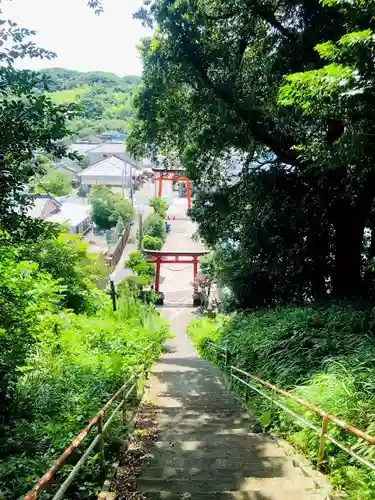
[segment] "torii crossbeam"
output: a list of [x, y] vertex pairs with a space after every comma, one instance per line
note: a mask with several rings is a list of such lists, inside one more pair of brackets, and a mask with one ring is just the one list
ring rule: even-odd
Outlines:
[[199, 266], [198, 258], [209, 253], [209, 251], [166, 251], [144, 250], [146, 257], [147, 262], [154, 263], [156, 264], [155, 287], [155, 291], [158, 292], [160, 291], [160, 269], [162, 264], [193, 264], [193, 276], [194, 280], [198, 272], [198, 264]]
[[158, 184], [157, 196], [162, 198], [162, 187], [163, 181], [182, 182], [186, 182], [186, 194], [188, 206], [189, 210], [192, 206], [191, 201], [191, 192], [190, 179], [187, 177], [179, 174], [178, 170], [170, 171], [157, 169], [153, 169], [154, 177], [154, 181], [159, 183]]

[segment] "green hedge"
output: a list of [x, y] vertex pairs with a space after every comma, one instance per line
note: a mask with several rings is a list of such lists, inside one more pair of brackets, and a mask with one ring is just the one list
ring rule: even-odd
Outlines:
[[159, 215], [160, 217], [165, 218], [168, 210], [169, 205], [168, 204], [164, 199], [158, 197], [154, 197], [154, 198], [150, 200], [149, 205], [153, 210], [155, 214]]
[[143, 249], [152, 250], [161, 250], [163, 245], [163, 241], [160, 238], [149, 235], [145, 235], [143, 239], [142, 244]]
[[[228, 346], [230, 363], [290, 391], [304, 399], [371, 434], [375, 435], [375, 398], [374, 394], [375, 380], [375, 315], [372, 309], [363, 309], [344, 305], [328, 307], [285, 308], [266, 312], [242, 313], [231, 316], [219, 316], [215, 319], [204, 318], [195, 320], [188, 327], [189, 334], [200, 353], [208, 359], [216, 363], [216, 359], [206, 342], [210, 340], [221, 346]], [[325, 467], [334, 486], [347, 492], [348, 498], [374, 499], [375, 480], [373, 473], [327, 441]], [[282, 409], [271, 409], [267, 400], [254, 394], [249, 401], [249, 406], [262, 424], [270, 430], [286, 437], [315, 464], [318, 452], [319, 440], [316, 434], [309, 429], [299, 427]], [[375, 450], [334, 425], [329, 425], [329, 433], [348, 446], [354, 446], [359, 454], [364, 453], [368, 459], [375, 461]], [[294, 403], [283, 400], [285, 404], [320, 427], [321, 420]], [[234, 389], [242, 398], [244, 393], [243, 386], [234, 384]]]
[[144, 237], [146, 236], [150, 236], [161, 239], [164, 244], [166, 237], [166, 233], [165, 220], [157, 214], [150, 214], [145, 220], [143, 228], [143, 233]]

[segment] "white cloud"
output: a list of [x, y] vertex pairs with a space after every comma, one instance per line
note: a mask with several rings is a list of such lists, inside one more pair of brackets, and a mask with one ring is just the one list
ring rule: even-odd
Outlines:
[[47, 67], [61, 67], [83, 71], [106, 71], [116, 73], [120, 75], [141, 73], [141, 64], [136, 47], [142, 37], [149, 32], [142, 27], [140, 22], [132, 18], [133, 14], [141, 4], [143, 0], [104, 0], [104, 13], [98, 16], [92, 10], [87, 7], [87, 0], [7, 0], [1, 3], [4, 17], [14, 20], [22, 27], [35, 29], [38, 33], [35, 39], [38, 45], [57, 53], [58, 57], [52, 61], [28, 60], [22, 61], [18, 67], [36, 69]]

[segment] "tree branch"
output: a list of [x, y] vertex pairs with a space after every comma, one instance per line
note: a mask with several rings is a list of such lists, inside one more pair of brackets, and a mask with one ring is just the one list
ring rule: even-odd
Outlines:
[[[264, 6], [254, 4], [254, 0], [247, 0], [245, 3], [246, 7], [248, 7], [252, 13], [258, 16], [269, 24], [278, 31], [286, 38], [292, 39], [297, 38], [296, 33], [284, 27], [280, 21], [278, 21], [273, 11]], [[231, 12], [215, 15], [205, 14], [207, 19], [215, 21], [224, 20], [230, 19], [243, 13], [243, 10], [239, 8], [239, 9]]]
[[207, 71], [207, 65], [199, 54], [197, 46], [193, 45], [180, 26], [173, 22], [171, 27], [175, 32], [176, 39], [180, 39], [182, 43], [185, 53], [188, 57], [190, 62], [197, 72], [203, 84], [211, 90], [217, 98], [231, 108], [245, 123], [253, 137], [267, 146], [277, 155], [280, 161], [297, 166], [300, 162], [296, 152], [292, 149], [295, 144], [294, 138], [277, 129], [276, 124], [272, 120], [268, 118], [257, 108], [248, 109], [235, 100], [233, 93], [229, 91], [223, 86], [217, 85], [212, 82], [208, 76]]

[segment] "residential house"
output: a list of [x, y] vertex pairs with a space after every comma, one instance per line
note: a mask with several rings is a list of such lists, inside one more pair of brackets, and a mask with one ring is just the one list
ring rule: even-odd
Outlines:
[[62, 204], [60, 210], [46, 219], [47, 222], [62, 224], [67, 225], [71, 234], [85, 234], [91, 227], [91, 206], [87, 204], [83, 204], [68, 202]]
[[61, 204], [52, 196], [49, 194], [40, 194], [35, 196], [33, 206], [30, 207], [27, 214], [30, 217], [41, 220], [45, 220], [54, 214], [58, 213], [61, 208]]
[[77, 144], [100, 144], [102, 141], [100, 137], [98, 137], [100, 136], [90, 135], [80, 139], [77, 139]]
[[112, 142], [116, 143], [118, 142], [123, 143], [127, 135], [116, 130], [108, 130], [110, 131], [105, 131], [99, 135], [103, 143], [104, 142]]
[[109, 157], [114, 156], [120, 157], [121, 159], [126, 160], [130, 162], [130, 157], [125, 152], [125, 147], [124, 143], [103, 143], [96, 146], [87, 151], [87, 155], [89, 158], [89, 165], [93, 165], [102, 160]]
[[52, 223], [65, 224], [67, 225], [71, 234], [85, 233], [91, 226], [91, 207], [86, 204], [67, 202], [61, 202], [57, 200], [49, 194], [40, 194], [35, 196], [33, 206], [28, 209], [28, 216], [37, 219]]
[[76, 185], [80, 183], [80, 179], [78, 174], [82, 171], [84, 167], [74, 162], [68, 158], [64, 158], [64, 159], [56, 161], [53, 163], [53, 167], [56, 171], [61, 172], [67, 173], [71, 176], [73, 184], [77, 184]]
[[81, 181], [82, 188], [88, 192], [90, 186], [97, 184], [102, 184], [111, 187], [117, 187], [124, 188], [130, 186], [130, 176], [135, 177], [135, 166], [130, 162], [118, 156], [113, 155], [103, 159], [88, 167], [79, 174]]

